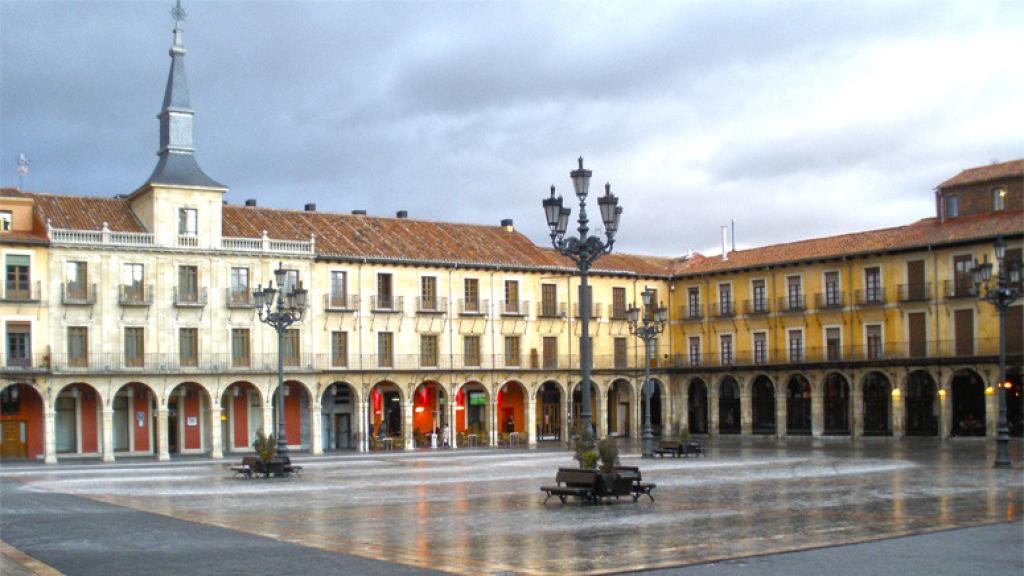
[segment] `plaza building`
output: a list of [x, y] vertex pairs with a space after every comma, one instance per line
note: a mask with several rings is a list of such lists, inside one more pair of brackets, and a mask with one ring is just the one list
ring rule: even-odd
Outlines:
[[[250, 451], [257, 431], [275, 429], [278, 335], [258, 319], [252, 292], [285, 268], [286, 285], [310, 290], [303, 318], [283, 335], [285, 439], [290, 448], [316, 454], [337, 450], [409, 449], [430, 444], [431, 431], [447, 437], [452, 447], [565, 443], [580, 421], [580, 282], [570, 261], [517, 232], [511, 219], [492, 226], [417, 220], [400, 211], [393, 217], [321, 212], [312, 202], [297, 210], [265, 209], [254, 200], [227, 202], [228, 187], [207, 176], [196, 162], [180, 25], [170, 52], [172, 62], [161, 112], [157, 167], [137, 190], [106, 198], [1, 190], [0, 258], [6, 270], [0, 307], [5, 343], [0, 355], [2, 457], [36, 459], [146, 457], [167, 459], [173, 454], [222, 455]], [[719, 257], [664, 258], [614, 253], [599, 260], [590, 278], [590, 337], [594, 348], [592, 410], [599, 435], [637, 438], [641, 427], [643, 362], [650, 362], [653, 377], [652, 420], [656, 435], [684, 428], [705, 434], [994, 435], [997, 325], [993, 308], [968, 294], [974, 259], [993, 258], [993, 241], [1000, 236], [1009, 241], [1008, 265], [1021, 267], [1024, 159], [965, 171], [937, 187], [937, 216], [901, 227], [724, 253]], [[670, 312], [670, 325], [646, 361], [640, 341], [628, 333], [627, 310], [647, 287]], [[1020, 435], [1021, 307], [1010, 312], [1011, 420]]]

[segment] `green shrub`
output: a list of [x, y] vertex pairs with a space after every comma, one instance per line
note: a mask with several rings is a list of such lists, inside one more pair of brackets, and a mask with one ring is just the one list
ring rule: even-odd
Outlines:
[[277, 453], [277, 441], [275, 435], [266, 436], [263, 430], [259, 428], [253, 446], [258, 456], [263, 463], [269, 462]]
[[691, 435], [688, 427], [683, 426], [679, 432], [678, 436], [678, 440], [681, 444], [685, 445], [689, 443], [691, 439]]
[[596, 450], [590, 449], [581, 453], [580, 458], [580, 467], [586, 469], [593, 469], [597, 467], [598, 461], [600, 456]]
[[619, 464], [619, 452], [617, 444], [614, 439], [610, 437], [606, 437], [598, 442], [597, 449], [601, 463], [601, 471], [605, 473], [610, 473], [614, 472], [614, 468]]
[[596, 448], [592, 440], [587, 440], [581, 435], [574, 435], [572, 438], [572, 444], [574, 451], [574, 460], [579, 463], [581, 467], [588, 468], [584, 466], [582, 457], [585, 452], [592, 451]]

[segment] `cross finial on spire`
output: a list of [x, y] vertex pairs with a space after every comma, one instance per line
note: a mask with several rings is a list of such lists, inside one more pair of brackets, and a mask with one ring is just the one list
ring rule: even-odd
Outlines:
[[186, 12], [181, 6], [180, 0], [176, 0], [176, 6], [171, 9], [170, 13], [178, 25], [185, 20], [187, 16]]

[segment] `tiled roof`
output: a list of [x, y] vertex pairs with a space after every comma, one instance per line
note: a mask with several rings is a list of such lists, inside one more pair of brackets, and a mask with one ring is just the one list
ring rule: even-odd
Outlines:
[[939, 185], [939, 188], [943, 188], [983, 182], [1000, 179], [1014, 177], [1020, 177], [1024, 178], [1024, 159], [1011, 161], [966, 169]]
[[44, 232], [13, 231], [9, 232], [0, 233], [0, 244], [30, 244], [47, 245], [49, 241]]
[[993, 238], [998, 235], [1021, 235], [1024, 231], [1024, 212], [1016, 211], [965, 217], [941, 223], [935, 218], [924, 219], [909, 225], [773, 245], [730, 252], [726, 262], [719, 257], [706, 257], [697, 253], [689, 259], [677, 261], [672, 274], [684, 276], [694, 274], [719, 272], [810, 260], [837, 258], [844, 255], [865, 254], [932, 246], [979, 239]]
[[119, 198], [104, 198], [88, 196], [71, 196], [31, 193], [38, 214], [44, 224], [49, 220], [52, 226], [56, 228], [84, 230], [102, 230], [103, 222], [107, 223], [110, 230], [120, 232], [147, 232], [132, 211], [127, 200]]
[[27, 197], [27, 194], [18, 190], [14, 188], [0, 188], [0, 197]]

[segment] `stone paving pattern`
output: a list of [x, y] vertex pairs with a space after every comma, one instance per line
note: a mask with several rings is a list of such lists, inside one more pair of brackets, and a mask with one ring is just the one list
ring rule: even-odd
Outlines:
[[[4, 494], [11, 479], [28, 489], [64, 493], [303, 546], [414, 567], [469, 574], [511, 572], [527, 574], [595, 573], [677, 566], [871, 540], [930, 531], [1018, 520], [1024, 500], [1020, 442], [1011, 444], [1016, 470], [991, 469], [991, 443], [984, 440], [949, 442], [927, 439], [890, 440], [772, 439], [716, 439], [706, 459], [642, 461], [628, 446], [622, 464], [642, 466], [645, 478], [658, 483], [656, 501], [590, 506], [544, 504], [538, 486], [551, 480], [557, 467], [573, 465], [567, 451], [479, 451], [366, 454], [304, 459], [301, 479], [233, 479], [223, 463], [178, 461], [168, 464], [4, 468]], [[4, 506], [3, 523], [15, 522], [21, 511]]]

